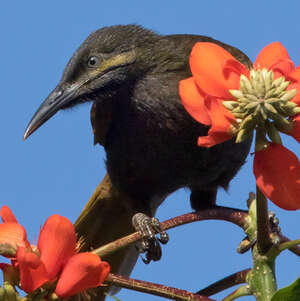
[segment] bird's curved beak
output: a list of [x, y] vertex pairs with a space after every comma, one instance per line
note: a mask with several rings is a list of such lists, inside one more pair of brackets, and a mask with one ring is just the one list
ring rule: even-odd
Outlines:
[[33, 116], [26, 129], [23, 138], [25, 140], [36, 130], [49, 119], [58, 111], [69, 104], [76, 96], [79, 86], [78, 84], [74, 84], [66, 87], [59, 86], [55, 88], [41, 105]]

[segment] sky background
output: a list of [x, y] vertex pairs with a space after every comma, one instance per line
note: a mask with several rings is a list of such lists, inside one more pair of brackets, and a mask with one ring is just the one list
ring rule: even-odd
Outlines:
[[[105, 156], [102, 146], [93, 147], [93, 137], [89, 118], [90, 104], [83, 105], [69, 111], [61, 112], [56, 115], [24, 143], [22, 137], [26, 126], [39, 105], [56, 85], [68, 60], [89, 33], [101, 27], [110, 25], [136, 23], [162, 34], [188, 33], [206, 35], [238, 47], [254, 60], [261, 48], [273, 41], [281, 41], [289, 52], [296, 65], [300, 65], [300, 24], [299, 17], [300, 1], [275, 2], [263, 1], [169, 1], [99, 1], [53, 0], [49, 1], [3, 1], [0, 10], [1, 45], [0, 49], [1, 85], [0, 133], [1, 137], [0, 160], [0, 205], [8, 205], [26, 228], [31, 241], [37, 240], [40, 227], [49, 215], [56, 213], [67, 216], [73, 223], [105, 172], [104, 160]], [[184, 226], [170, 231], [170, 243], [163, 247], [162, 261], [145, 265], [139, 260], [131, 277], [186, 289], [194, 292], [217, 280], [237, 271], [251, 266], [250, 253], [240, 255], [236, 253], [236, 248], [245, 235], [239, 228], [224, 222], [208, 221]], [[221, 191], [218, 195], [218, 204], [245, 209], [248, 192], [256, 190], [252, 173], [252, 160], [249, 156], [247, 163], [232, 182], [228, 193]], [[190, 211], [188, 191], [180, 190], [169, 197], [159, 208], [157, 216], [161, 221]], [[287, 252], [280, 256], [277, 266], [278, 287], [286, 286], [299, 277], [300, 259]], [[270, 209], [276, 212], [284, 234], [293, 239], [300, 238], [300, 212], [286, 212], [270, 204]], [[160, 298], [123, 289], [117, 296], [122, 300], [163, 300]], [[300, 157], [300, 146], [290, 139], [285, 139], [286, 144]], [[214, 297], [219, 300], [234, 289], [230, 289], [226, 292]], [[241, 300], [253, 300], [253, 297], [245, 297]]]

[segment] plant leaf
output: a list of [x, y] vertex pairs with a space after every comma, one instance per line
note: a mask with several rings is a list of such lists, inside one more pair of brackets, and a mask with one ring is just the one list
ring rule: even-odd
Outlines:
[[271, 300], [272, 301], [296, 301], [300, 300], [300, 278], [297, 279], [297, 280], [290, 285], [279, 290], [274, 294]]

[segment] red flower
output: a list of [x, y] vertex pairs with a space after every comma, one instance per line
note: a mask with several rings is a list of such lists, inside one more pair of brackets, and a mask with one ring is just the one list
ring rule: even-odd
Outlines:
[[[198, 138], [198, 145], [204, 147], [211, 147], [227, 140], [232, 139], [237, 122], [234, 115], [229, 110], [225, 109], [222, 103], [225, 100], [234, 100], [228, 90], [239, 90], [241, 74], [249, 78], [249, 70], [224, 49], [216, 44], [205, 42], [195, 44], [190, 56], [190, 64], [192, 77], [181, 81], [179, 85], [179, 93], [185, 108], [194, 119], [203, 124], [211, 126], [208, 132], [208, 136]], [[255, 152], [254, 171], [258, 186], [268, 198], [284, 209], [290, 210], [300, 208], [299, 188], [300, 174], [299, 162], [296, 156], [283, 146], [272, 143], [266, 149]], [[273, 70], [274, 79], [284, 76], [290, 83], [286, 90], [296, 89], [300, 91], [300, 66], [296, 68], [290, 58], [286, 49], [278, 41], [265, 47], [259, 54], [254, 64], [254, 69], [262, 69]], [[291, 127], [284, 131], [300, 142], [300, 114], [290, 116]], [[300, 107], [300, 93], [297, 93], [291, 101], [295, 103]]]
[[[287, 134], [293, 137], [296, 141], [300, 143], [300, 113], [291, 118], [293, 122], [293, 126], [291, 130]], [[288, 89], [297, 89], [297, 91], [300, 91], [300, 66], [298, 66], [295, 70], [290, 73], [289, 74], [289, 78], [292, 82], [293, 83], [289, 85]], [[300, 93], [297, 93], [296, 95], [291, 101], [297, 104], [298, 107], [300, 107]]]
[[255, 152], [254, 165], [254, 173], [256, 178], [256, 182], [261, 191], [272, 200], [275, 204], [284, 209], [289, 210], [295, 210], [300, 208], [300, 163], [296, 155], [280, 144], [271, 143], [266, 149]]
[[19, 247], [27, 248], [31, 246], [27, 238], [26, 230], [23, 226], [18, 223], [16, 218], [11, 211], [7, 206], [3, 206], [0, 211], [0, 215], [3, 222], [0, 225], [0, 244], [7, 249], [8, 253], [4, 252], [5, 248], [4, 247], [1, 255], [8, 257], [12, 257], [11, 251], [15, 250]]
[[44, 264], [40, 259], [38, 255], [33, 252], [22, 247], [19, 247], [17, 251], [16, 258], [16, 262], [20, 272], [20, 283], [21, 287], [25, 292], [30, 293], [34, 291], [47, 282], [51, 280], [50, 279], [47, 274]]
[[[106, 278], [110, 270], [109, 264], [100, 260], [99, 256], [95, 254], [84, 252], [86, 253], [79, 253], [71, 257], [66, 264], [58, 281], [55, 292], [58, 296], [63, 297], [69, 297], [76, 294], [80, 292], [84, 289], [92, 288], [101, 285]], [[100, 269], [102, 272], [98, 273]]]
[[[210, 104], [212, 100], [220, 102], [233, 98], [228, 90], [239, 89], [240, 75], [244, 75], [249, 78], [249, 70], [229, 53], [221, 47], [215, 44], [207, 42], [195, 43], [190, 56], [190, 66], [193, 77], [183, 80], [179, 84], [179, 92], [183, 105], [192, 117], [201, 123], [208, 125], [212, 125], [208, 133], [208, 138], [200, 138], [198, 141], [199, 146], [210, 147], [232, 138], [232, 129], [230, 125], [235, 123], [235, 118], [229, 110], [220, 111], [223, 106], [213, 106]], [[265, 68], [269, 70], [273, 70], [274, 78], [283, 76], [292, 82], [288, 89], [300, 88], [300, 67], [294, 69], [294, 64], [291, 60], [285, 48], [278, 42], [274, 42], [263, 49], [259, 54], [254, 64], [254, 68], [259, 69]], [[297, 140], [299, 129], [299, 121], [293, 117], [294, 122], [294, 126], [289, 134]], [[300, 106], [300, 93], [294, 97], [293, 101]], [[224, 115], [223, 121], [218, 121], [211, 115], [217, 116]], [[220, 133], [220, 125], [222, 128], [223, 135]], [[214, 126], [214, 122], [218, 122], [218, 125]]]
[[[287, 51], [284, 47], [280, 42], [274, 42], [262, 49], [257, 58], [254, 64], [255, 69], [262, 68], [266, 68], [269, 70], [273, 70], [274, 74], [274, 78], [279, 78], [277, 77], [283, 76], [291, 82], [287, 90], [296, 89], [300, 92], [300, 65], [296, 69], [293, 62], [290, 58]], [[300, 143], [300, 120], [299, 113], [291, 118], [293, 121], [293, 126], [291, 130], [288, 134], [294, 138]], [[300, 93], [297, 93], [295, 97], [291, 101], [296, 103], [300, 108]]]
[[198, 146], [211, 147], [217, 143], [221, 143], [232, 138], [232, 124], [235, 123], [235, 117], [215, 98], [207, 99], [207, 107], [210, 113], [209, 116], [212, 121], [212, 124], [207, 136], [200, 136], [198, 139]]
[[220, 101], [233, 97], [229, 94], [229, 89], [238, 89], [241, 74], [248, 76], [250, 71], [244, 65], [239, 62], [229, 53], [222, 48], [212, 43], [205, 43], [196, 43], [191, 53], [190, 60], [190, 65], [193, 77], [181, 81], [179, 85], [179, 93], [181, 97], [183, 105], [193, 118], [206, 125], [211, 125], [209, 132], [207, 137], [200, 137], [198, 141], [199, 146], [210, 147], [223, 142], [232, 138], [233, 134], [231, 125], [236, 122], [234, 115], [223, 107]]
[[48, 275], [50, 279], [54, 279], [62, 269], [70, 257], [72, 257], [76, 252], [76, 236], [73, 224], [66, 218], [58, 215], [53, 215], [46, 220], [46, 221], [40, 232], [37, 246], [40, 253], [40, 259], [44, 264]]
[[280, 42], [273, 42], [262, 49], [258, 55], [254, 64], [254, 69], [261, 69], [265, 68], [269, 70], [273, 70], [275, 79], [281, 76], [288, 78], [290, 73], [295, 69], [293, 61], [290, 58], [287, 51], [284, 47]]
[[293, 117], [293, 127], [291, 131], [290, 130], [289, 135], [291, 135], [296, 141], [300, 143], [300, 114], [297, 114], [297, 115]]
[[[30, 293], [34, 291], [47, 282], [52, 282], [58, 279], [56, 293], [60, 297], [68, 297], [92, 287], [96, 287], [102, 284], [110, 271], [110, 267], [108, 263], [102, 261], [96, 254], [88, 253], [82, 253], [76, 254], [76, 236], [73, 224], [67, 218], [57, 215], [53, 215], [47, 219], [40, 232], [37, 249], [35, 250], [30, 247], [18, 243], [15, 262], [19, 269], [20, 273], [20, 281], [21, 287], [25, 292]], [[13, 215], [7, 207], [1, 209], [1, 215], [3, 220], [13, 220]], [[2, 238], [8, 233], [0, 229], [0, 245], [2, 242]], [[13, 224], [19, 226], [16, 222], [6, 222], [3, 224]], [[13, 242], [17, 241], [13, 237]]]
[[16, 218], [12, 212], [9, 207], [5, 206], [3, 206], [0, 211], [0, 215], [3, 222], [4, 223], [10, 222], [17, 223], [18, 223], [18, 222]]

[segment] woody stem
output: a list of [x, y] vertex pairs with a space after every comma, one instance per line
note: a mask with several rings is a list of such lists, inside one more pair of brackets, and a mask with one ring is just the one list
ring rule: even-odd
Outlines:
[[168, 286], [153, 283], [129, 278], [118, 275], [113, 274], [109, 274], [108, 278], [105, 281], [106, 284], [113, 285], [117, 285], [117, 286], [154, 295], [174, 300], [183, 301], [215, 301], [213, 299], [186, 291], [171, 287], [166, 287]]
[[268, 211], [268, 206], [266, 197], [263, 194], [257, 186], [256, 190], [257, 204], [256, 212], [257, 220], [257, 244], [258, 252], [262, 255], [266, 253], [270, 248], [272, 244], [270, 237], [270, 227]]
[[[206, 220], [223, 220], [228, 221], [240, 227], [244, 228], [245, 222], [246, 217], [249, 216], [247, 212], [235, 209], [223, 207], [216, 207], [216, 208], [204, 210], [198, 212], [194, 212], [175, 217], [166, 221], [161, 223], [162, 230], [166, 230], [182, 225], [197, 221]], [[101, 257], [107, 256], [107, 255], [115, 252], [136, 242], [142, 238], [139, 232], [136, 232], [129, 235], [114, 241], [91, 251]]]

